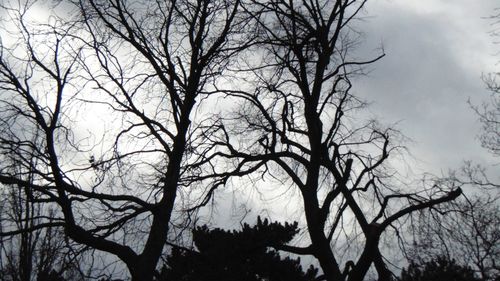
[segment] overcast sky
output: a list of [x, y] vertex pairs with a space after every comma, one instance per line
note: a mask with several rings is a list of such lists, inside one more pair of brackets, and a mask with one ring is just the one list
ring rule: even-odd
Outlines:
[[[467, 102], [470, 98], [473, 104], [479, 105], [490, 97], [481, 76], [496, 69], [500, 70], [500, 53], [500, 45], [494, 45], [495, 39], [487, 33], [493, 29], [492, 21], [486, 18], [496, 13], [494, 9], [500, 7], [500, 1], [496, 0], [369, 0], [366, 8], [365, 21], [359, 26], [366, 36], [366, 40], [360, 47], [360, 53], [365, 54], [368, 59], [377, 55], [382, 45], [387, 56], [370, 67], [370, 74], [355, 81], [353, 91], [372, 103], [369, 110], [385, 123], [397, 123], [398, 128], [407, 136], [413, 140], [408, 146], [413, 156], [419, 161], [415, 173], [430, 172], [438, 175], [460, 167], [465, 160], [471, 160], [489, 166], [500, 161], [492, 157], [480, 145], [477, 137], [480, 132], [480, 124], [478, 118]], [[219, 206], [218, 217], [223, 217], [231, 213], [229, 209], [235, 208], [239, 219], [244, 211], [240, 209], [240, 203], [246, 203], [249, 210], [256, 202], [234, 202], [235, 198], [222, 191], [216, 195], [226, 203]], [[228, 227], [238, 227], [239, 221], [233, 218], [232, 223], [224, 223]], [[498, 179], [499, 165], [492, 167], [492, 173]], [[259, 208], [252, 210], [252, 216], [262, 213]], [[278, 219], [275, 214], [270, 218]], [[216, 218], [220, 221], [226, 218]], [[293, 204], [291, 208], [297, 210]]]
[[490, 37], [489, 31], [493, 30], [492, 21], [486, 18], [496, 13], [500, 13], [500, 1], [496, 0], [369, 0], [363, 15], [365, 20], [358, 26], [364, 34], [366, 41], [360, 45], [360, 52], [364, 58], [371, 59], [380, 53], [380, 46], [384, 48], [386, 57], [369, 67], [370, 74], [354, 82], [354, 93], [373, 103], [369, 110], [385, 123], [398, 123], [398, 128], [414, 142], [407, 144], [411, 153], [419, 162], [417, 172], [431, 172], [436, 174], [460, 167], [464, 160], [472, 160], [480, 163], [491, 164], [499, 161], [482, 149], [477, 138], [480, 131], [480, 124], [476, 115], [467, 102], [470, 98], [473, 104], [479, 105], [490, 97], [480, 76], [500, 68], [500, 44], [494, 45], [495, 38]]
[[[500, 1], [496, 0], [373, 0], [368, 2], [365, 13], [366, 18], [360, 26], [366, 37], [366, 41], [360, 46], [361, 52], [372, 58], [379, 54], [381, 44], [387, 56], [370, 67], [369, 75], [362, 77], [354, 83], [354, 93], [363, 97], [372, 103], [369, 110], [385, 123], [397, 123], [398, 128], [413, 141], [407, 145], [417, 162], [413, 172], [418, 173], [430, 172], [436, 175], [446, 175], [449, 170], [460, 168], [467, 159], [489, 167], [489, 174], [499, 180], [499, 166], [493, 163], [500, 163], [499, 158], [495, 159], [481, 146], [477, 137], [481, 133], [478, 117], [468, 104], [468, 100], [478, 105], [489, 99], [489, 94], [481, 76], [500, 68], [500, 49], [500, 44], [495, 45], [494, 41], [500, 41], [500, 38], [492, 38], [489, 33], [493, 29], [492, 20], [486, 19], [495, 13], [495, 8], [500, 8]], [[245, 201], [247, 210], [256, 205], [248, 217], [262, 213], [262, 203], [256, 200], [252, 202]], [[293, 215], [296, 208], [292, 202], [290, 207], [284, 205], [285, 212]], [[279, 214], [271, 212], [263, 215], [270, 215], [272, 219], [282, 219]], [[233, 227], [239, 227], [234, 218], [225, 223]], [[274, 204], [283, 205], [273, 200], [266, 205], [271, 209]], [[228, 214], [222, 205], [219, 214]]]
[[[480, 145], [477, 137], [480, 132], [480, 124], [477, 116], [466, 102], [470, 99], [474, 104], [479, 105], [490, 97], [480, 76], [500, 68], [500, 45], [494, 45], [495, 38], [490, 37], [489, 31], [493, 30], [492, 21], [486, 18], [496, 13], [495, 8], [500, 8], [500, 1], [496, 0], [369, 0], [364, 13], [364, 19], [359, 28], [364, 32], [366, 41], [360, 45], [360, 54], [369, 59], [379, 54], [382, 45], [387, 56], [369, 67], [370, 71], [367, 76], [359, 78], [354, 84], [354, 93], [361, 96], [372, 103], [369, 110], [385, 123], [397, 123], [398, 128], [413, 141], [407, 144], [413, 156], [419, 161], [415, 172], [431, 172], [438, 175], [460, 167], [465, 160], [470, 160], [487, 165], [500, 162], [492, 157]], [[492, 174], [497, 175], [499, 166], [495, 166]]]
[[[490, 95], [481, 76], [500, 68], [500, 48], [494, 41], [500, 41], [490, 36], [489, 32], [493, 30], [492, 20], [487, 18], [495, 13], [495, 8], [500, 8], [500, 1], [496, 0], [371, 0], [366, 7], [364, 19], [359, 28], [365, 35], [365, 42], [360, 45], [359, 56], [370, 59], [380, 54], [380, 49], [383, 45], [386, 56], [368, 68], [368, 76], [360, 77], [353, 85], [354, 94], [361, 96], [372, 104], [367, 109], [385, 124], [397, 123], [397, 128], [412, 141], [407, 144], [412, 157], [404, 158], [410, 162], [411, 170], [416, 179], [424, 173], [431, 173], [438, 176], [446, 175], [450, 170], [459, 169], [467, 159], [488, 167], [489, 174], [499, 180], [498, 166], [492, 164], [500, 162], [481, 147], [478, 139], [481, 129], [478, 117], [468, 104], [468, 100], [477, 105], [488, 100]], [[237, 200], [225, 190], [217, 194], [221, 202], [232, 202], [231, 207], [219, 204], [214, 223], [237, 228], [244, 208], [251, 211], [246, 219], [251, 223], [255, 222], [252, 218], [260, 213], [273, 219], [284, 219], [276, 212], [265, 213], [278, 203], [281, 212], [294, 215], [297, 206], [290, 202], [286, 204], [273, 200], [263, 203], [256, 194], [252, 200], [247, 196], [236, 196]], [[232, 219], [223, 216], [229, 214], [236, 215]]]
[[449, 169], [458, 168], [464, 160], [471, 160], [483, 163], [492, 163], [496, 161], [480, 146], [477, 136], [480, 132], [478, 118], [467, 103], [469, 98], [476, 105], [488, 99], [489, 94], [480, 76], [499, 68], [500, 55], [494, 56], [500, 49], [488, 32], [493, 30], [492, 21], [486, 18], [496, 13], [495, 7], [500, 8], [500, 0], [375, 0], [368, 3], [366, 11], [366, 19], [362, 26], [367, 41], [362, 46], [364, 52], [375, 54], [377, 48], [383, 46], [386, 54], [384, 58], [371, 67], [371, 72], [355, 84], [355, 93], [374, 103], [369, 109], [385, 122], [399, 122], [398, 127], [414, 141], [408, 145], [413, 155], [420, 161], [421, 171], [429, 171], [435, 173], [445, 172]]

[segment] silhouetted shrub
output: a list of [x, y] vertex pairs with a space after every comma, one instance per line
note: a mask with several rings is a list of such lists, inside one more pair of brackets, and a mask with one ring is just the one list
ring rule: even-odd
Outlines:
[[444, 257], [438, 257], [429, 261], [421, 262], [411, 262], [407, 269], [402, 270], [400, 281], [480, 281], [482, 280], [474, 276], [474, 271], [469, 267], [456, 264], [455, 260], [449, 260]]
[[297, 223], [291, 224], [270, 223], [266, 220], [262, 221], [259, 217], [257, 224], [251, 227], [246, 223], [240, 231], [229, 231], [217, 228], [210, 230], [206, 225], [193, 229], [193, 239], [198, 251], [175, 248], [167, 259], [167, 263], [160, 273], [160, 280], [205, 281], [213, 280], [224, 281], [258, 281], [262, 280], [273, 281], [310, 281], [314, 280], [318, 270], [311, 266], [305, 273], [302, 269], [299, 259], [293, 259], [288, 257], [282, 258], [276, 251], [268, 249], [268, 247], [285, 244], [292, 240], [293, 236], [298, 233]]
[[63, 277], [57, 272], [53, 270], [46, 270], [38, 273], [37, 277], [37, 281], [70, 281], [68, 280], [67, 280]]

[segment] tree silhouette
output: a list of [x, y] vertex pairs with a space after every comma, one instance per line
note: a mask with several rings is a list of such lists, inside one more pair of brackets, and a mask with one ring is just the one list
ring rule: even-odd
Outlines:
[[[468, 265], [484, 280], [500, 280], [500, 266], [498, 262], [500, 258], [500, 211], [499, 202], [500, 196], [500, 182], [495, 177], [499, 174], [497, 165], [487, 167], [467, 160], [459, 171], [452, 171], [448, 177], [436, 179], [437, 184], [468, 186], [473, 193], [449, 204], [449, 209], [445, 212], [425, 212], [420, 214], [416, 221], [415, 233], [416, 241], [412, 241], [415, 252], [413, 258], [431, 258], [439, 255], [450, 260], [453, 256], [459, 263]], [[499, 82], [500, 72], [488, 73], [483, 77], [490, 95], [490, 99], [481, 105], [475, 105], [469, 101], [470, 105], [477, 115], [482, 126], [480, 135], [478, 136], [481, 146], [495, 157], [500, 157], [500, 87]], [[489, 18], [494, 29], [490, 33], [495, 37], [499, 37], [500, 15], [496, 9], [496, 14]]]
[[425, 262], [411, 262], [407, 269], [403, 269], [399, 281], [445, 281], [443, 280], [452, 281], [481, 281], [481, 279], [475, 277], [472, 269], [466, 266], [458, 265], [454, 260], [450, 260], [444, 257], [437, 257]]
[[289, 257], [281, 258], [277, 252], [268, 248], [289, 243], [298, 232], [297, 223], [284, 225], [277, 222], [270, 223], [266, 220], [262, 221], [259, 217], [257, 223], [252, 227], [245, 223], [241, 230], [229, 231], [217, 228], [210, 230], [206, 225], [193, 229], [193, 240], [197, 250], [174, 248], [171, 254], [167, 257], [166, 264], [162, 271], [162, 280], [206, 281], [210, 280], [233, 281], [231, 280], [254, 281], [268, 280], [273, 281], [283, 280], [308, 281], [314, 280], [318, 270], [311, 266], [304, 274], [299, 259], [293, 259]]
[[[66, 239], [62, 227], [49, 227], [32, 231], [22, 231], [29, 229], [43, 220], [49, 221], [55, 218], [55, 212], [51, 209], [45, 209], [37, 204], [32, 204], [34, 194], [30, 188], [8, 188], [0, 185], [0, 228], [0, 233], [5, 229], [20, 232], [16, 235], [7, 237], [0, 237], [0, 280], [9, 281], [16, 281], [49, 280], [64, 276], [73, 280], [83, 280], [82, 269], [80, 262], [86, 251], [84, 251]], [[28, 170], [24, 170], [26, 180], [30, 181], [33, 176]], [[23, 168], [13, 163], [13, 168], [17, 169], [20, 174]]]
[[[49, 227], [61, 227], [72, 241], [112, 255], [125, 264], [133, 280], [152, 280], [165, 245], [173, 235], [173, 226], [183, 230], [185, 215], [210, 202], [213, 192], [233, 177], [252, 175], [258, 178], [272, 178], [296, 189], [303, 199], [297, 210], [304, 213], [310, 243], [307, 247], [279, 244], [276, 249], [316, 257], [328, 281], [361, 281], [371, 266], [375, 266], [381, 280], [393, 278], [379, 248], [380, 239], [387, 229], [396, 228], [398, 220], [411, 213], [455, 199], [461, 194], [460, 188], [412, 190], [406, 187], [396, 187], [387, 183], [394, 173], [386, 159], [401, 148], [391, 142], [398, 133], [371, 120], [364, 120], [356, 113], [366, 105], [350, 92], [352, 77], [363, 72], [362, 67], [380, 59], [383, 55], [367, 60], [355, 59], [350, 52], [357, 42], [351, 25], [365, 5], [366, 0], [307, 1], [291, 0], [196, 0], [105, 0], [53, 1], [65, 4], [65, 13], [55, 13], [41, 23], [30, 17], [33, 1], [2, 1], [0, 8], [9, 21], [2, 21], [0, 26], [7, 39], [0, 41], [0, 183], [11, 188], [28, 188], [35, 196], [31, 203], [57, 210], [55, 218], [44, 218], [26, 229], [2, 229], [1, 236], [5, 237]], [[361, 244], [347, 261], [337, 255], [338, 243]], [[19, 163], [35, 176], [28, 182], [23, 173], [10, 169], [9, 159]], [[223, 98], [230, 102], [227, 111], [220, 114], [211, 109]]]
[[362, 0], [312, 1], [295, 1], [281, 0], [263, 1], [253, 0], [250, 11], [259, 24], [259, 42], [262, 49], [261, 56], [248, 61], [248, 71], [256, 77], [248, 85], [249, 90], [219, 89], [240, 100], [244, 100], [238, 111], [222, 122], [227, 134], [218, 135], [217, 142], [226, 144], [226, 150], [220, 153], [246, 167], [260, 171], [258, 176], [273, 179], [301, 196], [297, 209], [303, 213], [311, 244], [304, 247], [282, 246], [282, 250], [301, 255], [313, 255], [318, 261], [328, 281], [362, 281], [372, 266], [376, 269], [380, 280], [391, 280], [393, 276], [380, 249], [381, 236], [388, 231], [399, 229], [398, 221], [409, 214], [453, 200], [462, 194], [456, 186], [450, 189], [433, 186], [416, 189], [405, 186], [392, 186], [391, 180], [397, 172], [391, 167], [389, 158], [403, 149], [394, 139], [400, 138], [398, 131], [371, 120], [363, 120], [361, 110], [367, 105], [351, 93], [353, 78], [363, 73], [363, 67], [381, 59], [384, 54], [365, 60], [352, 56], [352, 50], [359, 42], [353, 34], [353, 23], [367, 2]]
[[491, 93], [490, 102], [484, 104], [481, 108], [477, 107], [473, 107], [480, 118], [480, 122], [482, 123], [482, 133], [480, 137], [481, 145], [496, 156], [500, 156], [500, 85], [498, 79], [500, 76], [500, 72], [496, 73], [492, 73], [485, 79], [487, 86]]
[[[171, 230], [172, 218], [189, 208], [197, 198], [195, 194], [207, 195], [226, 181], [217, 176], [212, 176], [217, 157], [205, 147], [213, 125], [210, 120], [193, 113], [203, 111], [203, 100], [211, 99], [213, 86], [227, 69], [231, 59], [252, 42], [251, 26], [244, 15], [241, 1], [202, 1], [176, 0], [164, 1], [132, 0], [28, 1], [1, 1], [2, 12], [0, 51], [0, 183], [11, 188], [28, 188], [35, 196], [33, 203], [55, 208], [57, 216], [50, 220], [43, 219], [26, 229], [2, 229], [1, 236], [9, 236], [48, 227], [63, 227], [66, 235], [75, 242], [113, 255], [127, 266], [133, 280], [151, 280]], [[35, 176], [28, 182], [22, 174], [9, 168], [7, 158], [20, 163]], [[44, 13], [33, 16], [34, 8], [58, 8], [45, 19], [39, 19]], [[178, 194], [194, 194], [187, 200], [178, 199]], [[33, 159], [37, 159], [35, 166], [29, 166]]]
[[412, 246], [413, 253], [409, 258], [416, 259], [428, 259], [439, 256], [448, 260], [454, 259], [461, 264], [465, 264], [483, 280], [497, 280], [500, 276], [500, 268], [497, 263], [500, 257], [500, 230], [498, 226], [500, 222], [500, 210], [496, 201], [488, 201], [483, 197], [477, 197], [471, 198], [462, 198], [451, 203], [448, 211], [444, 213], [432, 212], [424, 212], [415, 220], [416, 224], [413, 232], [415, 239]]
[[[482, 133], [480, 136], [481, 145], [495, 156], [500, 156], [500, 86], [499, 81], [500, 75], [500, 71], [496, 71], [485, 76], [484, 80], [490, 93], [490, 101], [487, 103], [483, 103], [482, 107], [476, 106], [472, 106], [472, 107], [478, 115], [482, 124]], [[489, 19], [492, 22], [493, 30], [490, 30], [490, 34], [496, 39], [500, 36], [500, 15], [497, 8]], [[500, 185], [496, 186], [500, 188]]]
[[38, 273], [36, 281], [68, 281], [58, 273], [52, 270], [49, 271], [43, 271], [39, 273]]

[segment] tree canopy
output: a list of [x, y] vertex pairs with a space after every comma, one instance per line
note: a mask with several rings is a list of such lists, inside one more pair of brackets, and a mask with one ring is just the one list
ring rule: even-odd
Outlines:
[[[302, 274], [298, 261], [281, 257], [258, 243], [270, 243], [275, 250], [315, 257], [327, 281], [361, 281], [373, 267], [382, 281], [394, 278], [379, 244], [382, 237], [391, 231], [399, 235], [400, 221], [411, 214], [454, 200], [463, 194], [459, 186], [426, 186], [415, 188], [394, 184], [391, 180], [397, 172], [389, 159], [403, 150], [398, 130], [361, 116], [366, 103], [352, 93], [353, 79], [363, 73], [363, 68], [380, 60], [385, 53], [364, 59], [352, 55], [358, 41], [354, 23], [367, 4], [366, 0], [307, 1], [303, 0], [171, 0], [167, 1], [125, 0], [33, 1], [5, 1], [0, 7], [7, 20], [1, 22], [0, 62], [0, 183], [7, 189], [28, 190], [26, 202], [41, 210], [55, 210], [49, 215], [42, 211], [30, 218], [31, 224], [18, 227], [15, 220], [3, 220], [0, 236], [8, 237], [50, 228], [62, 229], [66, 238], [76, 244], [107, 254], [127, 268], [132, 280], [153, 281], [160, 260], [172, 245], [180, 246], [185, 230], [191, 227], [198, 210], [215, 200], [214, 193], [236, 179], [249, 180], [257, 190], [268, 180], [284, 198], [292, 192], [300, 197], [295, 208], [305, 217], [300, 226], [307, 234], [302, 243], [288, 244], [298, 226], [262, 222], [238, 232], [198, 228], [193, 234], [199, 253], [187, 252], [173, 246], [173, 258], [181, 260], [185, 256], [195, 260], [215, 250], [223, 238], [250, 253], [256, 246], [261, 259], [248, 255], [264, 274], [271, 275], [270, 263], [303, 281], [313, 277], [314, 269]], [[47, 17], [33, 15], [33, 10], [50, 3]], [[242, 243], [239, 236], [251, 239]], [[241, 267], [250, 265], [241, 259]]]
[[457, 264], [454, 260], [450, 260], [444, 257], [437, 257], [425, 262], [416, 262], [412, 261], [408, 267], [402, 270], [400, 281], [439, 281], [443, 280], [456, 281], [480, 281], [482, 280], [474, 276], [474, 272], [471, 268]]
[[269, 248], [276, 246], [289, 243], [298, 232], [298, 224], [281, 224], [276, 222], [270, 223], [266, 220], [258, 219], [257, 224], [252, 227], [245, 223], [241, 230], [228, 231], [219, 228], [209, 229], [206, 225], [193, 229], [193, 240], [196, 250], [173, 248], [172, 253], [166, 258], [166, 267], [163, 268], [161, 280], [183, 280], [190, 281], [215, 280], [228, 281], [232, 280], [253, 281], [267, 280], [272, 281], [290, 280], [301, 281], [311, 281], [315, 279], [318, 270], [312, 266], [304, 273], [299, 259], [293, 259], [289, 257], [281, 258], [279, 253]]

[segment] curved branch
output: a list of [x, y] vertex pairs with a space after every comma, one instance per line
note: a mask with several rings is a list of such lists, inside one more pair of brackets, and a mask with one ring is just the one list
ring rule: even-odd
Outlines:
[[450, 192], [446, 195], [436, 199], [432, 199], [426, 202], [425, 202], [407, 207], [390, 216], [380, 224], [381, 229], [384, 229], [392, 223], [402, 217], [411, 213], [415, 211], [433, 207], [434, 206], [442, 203], [452, 201], [458, 197], [462, 194], [462, 190], [459, 186], [456, 190]]

